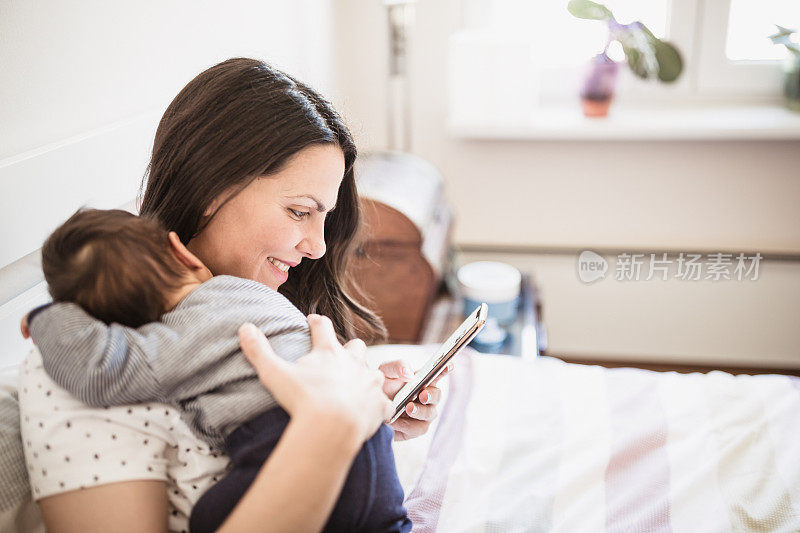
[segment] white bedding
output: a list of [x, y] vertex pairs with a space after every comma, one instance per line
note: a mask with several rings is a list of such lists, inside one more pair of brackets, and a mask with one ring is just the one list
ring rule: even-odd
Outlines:
[[[397, 461], [415, 531], [567, 531], [571, 532], [622, 531], [800, 531], [800, 379], [784, 376], [733, 376], [725, 373], [683, 374], [572, 365], [547, 357], [531, 362], [503, 356], [472, 354], [459, 359], [437, 426], [428, 437], [395, 444]], [[426, 350], [409, 346], [406, 352], [419, 354]]]
[[[574, 365], [546, 357], [533, 361], [471, 352], [458, 356], [455, 372], [442, 382], [444, 396], [440, 416], [425, 437], [395, 444], [398, 469], [415, 531], [566, 531], [570, 532], [623, 531], [800, 531], [800, 379], [783, 376], [733, 376], [724, 373], [680, 374]], [[395, 346], [375, 348], [370, 352], [377, 358], [406, 357], [421, 364], [432, 347]], [[0, 531], [30, 531], [35, 527], [27, 514], [24, 528], [8, 523], [11, 511], [0, 517]], [[16, 508], [30, 510], [30, 502]]]
[[44, 530], [38, 508], [33, 502], [28, 487], [28, 479], [20, 436], [17, 387], [18, 373], [15, 367], [0, 369], [0, 531], [23, 531], [28, 532]]

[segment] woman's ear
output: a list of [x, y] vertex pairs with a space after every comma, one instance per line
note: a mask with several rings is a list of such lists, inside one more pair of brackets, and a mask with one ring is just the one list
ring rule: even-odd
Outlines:
[[205, 272], [211, 273], [210, 272], [200, 259], [187, 249], [174, 231], [170, 231], [168, 235], [170, 244], [170, 249], [177, 260], [193, 273], [198, 274]]

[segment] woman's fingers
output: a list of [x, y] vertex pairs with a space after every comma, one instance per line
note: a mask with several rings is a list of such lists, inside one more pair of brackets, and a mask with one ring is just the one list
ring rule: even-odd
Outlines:
[[366, 364], [366, 345], [364, 341], [360, 339], [356, 338], [352, 339], [343, 345], [344, 349], [348, 351], [351, 355], [361, 362]]
[[439, 403], [441, 399], [441, 390], [436, 387], [430, 386], [422, 390], [418, 396], [418, 401], [425, 405], [435, 405]]
[[404, 413], [403, 415], [390, 425], [395, 431], [394, 440], [402, 441], [414, 438], [424, 434], [428, 431], [431, 422], [426, 420], [417, 420]]
[[441, 389], [430, 385], [424, 389], [420, 393], [415, 401], [410, 403], [406, 406], [405, 411], [391, 426], [395, 431], [395, 440], [405, 440], [417, 437], [426, 433], [431, 422], [438, 416], [437, 405], [441, 400]]
[[282, 391], [282, 386], [290, 380], [290, 368], [288, 363], [276, 355], [264, 334], [252, 324], [246, 323], [239, 328], [238, 333], [241, 348], [250, 363], [255, 369], [261, 382], [278, 397]]
[[410, 381], [413, 377], [414, 373], [408, 365], [401, 360], [396, 360], [381, 364], [378, 369], [389, 379], [399, 379], [405, 381]]
[[379, 366], [379, 371], [386, 377], [383, 386], [383, 391], [388, 398], [393, 398], [396, 394], [405, 384], [413, 378], [413, 372], [403, 361], [397, 360], [385, 363]]
[[362, 352], [366, 351], [366, 345], [364, 341], [358, 338], [354, 338], [347, 342], [343, 346], [348, 349], [357, 350]]
[[309, 324], [312, 343], [312, 349], [328, 349], [332, 350], [339, 345], [333, 325], [331, 321], [328, 317], [314, 314], [309, 314], [307, 318]]
[[243, 325], [239, 331], [240, 344], [244, 353], [255, 369], [261, 382], [270, 390], [277, 401], [292, 417], [306, 417], [311, 420], [321, 417], [332, 417], [351, 429], [362, 442], [371, 436], [383, 421], [391, 415], [393, 405], [381, 390], [386, 378], [380, 370], [368, 368], [363, 362], [366, 347], [362, 340], [353, 340], [343, 346], [339, 343], [330, 320], [319, 315], [309, 315], [308, 320], [312, 338], [313, 349], [294, 363], [290, 363], [278, 357], [263, 334], [250, 324]]
[[382, 419], [385, 421], [391, 419], [395, 412], [395, 409], [392, 401], [387, 398], [384, 398], [383, 405], [383, 415]]
[[433, 421], [438, 415], [436, 407], [433, 405], [423, 405], [416, 401], [414, 402], [410, 402], [406, 407], [406, 413], [412, 418], [423, 421]]

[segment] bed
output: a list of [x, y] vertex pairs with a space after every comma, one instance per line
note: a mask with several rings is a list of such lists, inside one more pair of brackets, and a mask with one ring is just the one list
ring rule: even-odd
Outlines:
[[[446, 386], [446, 399], [435, 427], [424, 438], [395, 444], [399, 471], [416, 531], [610, 531], [674, 531], [699, 532], [750, 531], [800, 531], [800, 378], [779, 375], [735, 376], [721, 372], [682, 374], [568, 364], [545, 356], [533, 361], [473, 352], [461, 356]], [[405, 347], [409, 359], [422, 360], [429, 348]]]
[[[776, 375], [736, 376], [720, 372], [705, 374], [676, 374], [569, 364], [547, 356], [532, 360], [467, 351], [458, 356], [454, 372], [442, 382], [444, 397], [439, 417], [425, 437], [395, 444], [398, 471], [406, 493], [408, 510], [418, 532], [525, 531], [704, 531], [800, 531], [800, 378]], [[0, 531], [35, 531], [44, 530], [27, 488], [15, 409], [15, 366], [6, 366], [0, 378], [0, 421], [3, 425], [0, 495]], [[399, 356], [421, 365], [434, 346], [382, 346], [369, 349], [373, 362]], [[19, 308], [46, 297], [39, 287], [14, 300]], [[18, 321], [10, 303], [0, 307], [0, 322]], [[13, 341], [19, 359], [30, 347]]]

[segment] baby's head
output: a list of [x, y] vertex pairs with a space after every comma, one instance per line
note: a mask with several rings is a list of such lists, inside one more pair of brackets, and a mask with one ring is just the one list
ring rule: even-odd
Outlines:
[[195, 286], [210, 278], [211, 274], [200, 261], [185, 248], [174, 233], [169, 233], [154, 219], [143, 218], [121, 210], [80, 209], [49, 236], [42, 249], [42, 267], [53, 301], [66, 301], [78, 304], [95, 317], [107, 323], [116, 322], [133, 328], [157, 320]]

